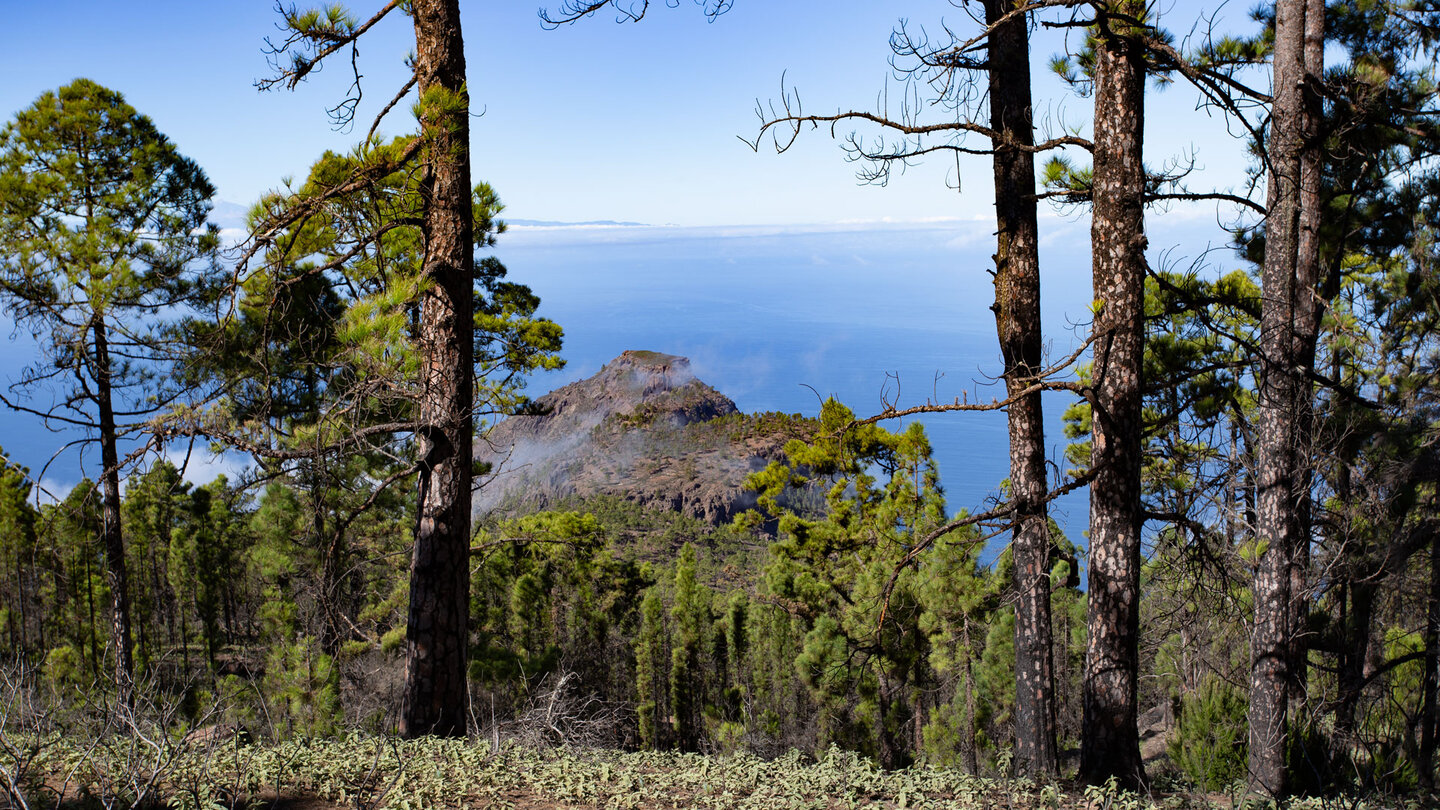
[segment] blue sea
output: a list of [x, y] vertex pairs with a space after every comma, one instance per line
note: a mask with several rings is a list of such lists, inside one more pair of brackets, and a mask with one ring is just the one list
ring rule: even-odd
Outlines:
[[[965, 398], [972, 402], [1005, 398], [992, 311], [993, 224], [944, 220], [927, 224], [862, 223], [812, 228], [517, 227], [503, 237], [497, 253], [514, 280], [530, 285], [543, 301], [541, 313], [564, 326], [566, 369], [534, 378], [529, 389], [533, 396], [589, 375], [628, 348], [688, 356], [697, 376], [733, 399], [742, 410], [817, 414], [822, 397], [835, 396], [862, 417], [881, 411], [887, 402], [903, 407]], [[919, 416], [930, 436], [950, 511], [987, 509], [1009, 472], [1006, 420], [1004, 412], [957, 412]], [[1086, 223], [1064, 221], [1046, 248], [1045, 323], [1050, 357], [1064, 357], [1082, 340], [1091, 297]], [[1045, 395], [1047, 442], [1056, 477], [1064, 467], [1061, 413], [1075, 401], [1072, 394]], [[1088, 518], [1086, 495], [1079, 493], [1060, 499], [1052, 510], [1059, 524], [1081, 545]], [[1003, 538], [991, 543], [989, 557], [1004, 545]]]
[[[1001, 367], [992, 312], [993, 223], [939, 219], [929, 223], [860, 223], [818, 226], [721, 227], [521, 225], [502, 236], [495, 255], [509, 267], [511, 280], [529, 285], [542, 299], [541, 313], [564, 326], [566, 369], [535, 376], [528, 387], [532, 397], [592, 374], [628, 348], [687, 356], [697, 376], [733, 399], [742, 410], [817, 414], [823, 397], [835, 396], [862, 417], [879, 412], [888, 402], [902, 408], [928, 402], [1002, 400]], [[1009, 471], [1005, 414], [964, 412], [920, 416], [932, 441], [950, 511], [981, 511], [992, 503]], [[1043, 325], [1050, 359], [1065, 357], [1084, 340], [1091, 306], [1087, 219], [1052, 217], [1042, 222]], [[0, 445], [59, 498], [84, 475], [96, 475], [96, 458], [61, 449], [76, 436], [44, 430], [37, 418], [0, 409]], [[1211, 220], [1183, 219], [1151, 224], [1152, 266], [1185, 261], [1182, 250], [1198, 256], [1218, 231]], [[1054, 482], [1065, 467], [1061, 414], [1075, 401], [1070, 393], [1046, 393], [1044, 401], [1048, 453]], [[0, 352], [0, 376], [10, 383], [37, 357], [30, 336], [0, 317], [6, 342]], [[1073, 541], [1082, 546], [1089, 516], [1086, 495], [1081, 491], [1055, 501], [1051, 513]], [[210, 457], [198, 447], [186, 477], [199, 483], [243, 467], [241, 457]], [[185, 448], [168, 448], [177, 464], [185, 457]], [[990, 557], [1006, 542], [1002, 536], [990, 544]]]

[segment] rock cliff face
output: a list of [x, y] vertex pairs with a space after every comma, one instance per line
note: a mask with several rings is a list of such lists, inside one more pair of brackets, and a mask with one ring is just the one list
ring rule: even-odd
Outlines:
[[541, 415], [509, 417], [477, 444], [477, 459], [493, 465], [473, 503], [475, 515], [524, 513], [568, 499], [604, 495], [619, 496], [644, 505], [679, 510], [715, 525], [754, 505], [753, 495], [742, 488], [745, 477], [781, 456], [784, 444], [791, 438], [808, 438], [813, 432], [813, 420], [782, 414], [740, 414], [734, 402], [694, 376], [687, 358], [645, 351], [626, 351], [592, 377], [567, 385], [536, 400]]

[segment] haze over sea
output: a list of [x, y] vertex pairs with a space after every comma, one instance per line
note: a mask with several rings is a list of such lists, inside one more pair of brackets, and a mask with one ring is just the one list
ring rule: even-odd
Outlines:
[[[822, 397], [834, 395], [862, 417], [879, 412], [887, 401], [901, 407], [966, 398], [971, 402], [1005, 398], [992, 311], [993, 224], [951, 220], [917, 224], [863, 223], [796, 228], [735, 227], [695, 228], [604, 226], [560, 228], [519, 224], [503, 237], [497, 254], [516, 280], [529, 284], [542, 298], [541, 313], [564, 326], [566, 369], [536, 377], [529, 388], [534, 396], [593, 373], [625, 349], [646, 349], [687, 356], [697, 376], [736, 401], [741, 410], [817, 414]], [[1003, 412], [959, 412], [919, 417], [930, 435], [950, 511], [984, 509], [1008, 474], [1007, 424]], [[1090, 293], [1087, 221], [1054, 220], [1047, 254], [1045, 327], [1052, 359], [1065, 356], [1081, 341]], [[1059, 393], [1045, 395], [1049, 458], [1063, 468], [1061, 414], [1075, 397]], [[1054, 517], [1078, 543], [1088, 519], [1084, 493], [1060, 499]]]
[[[532, 377], [528, 392], [535, 397], [589, 375], [628, 348], [687, 356], [696, 375], [734, 400], [742, 410], [817, 414], [822, 397], [834, 395], [862, 417], [879, 412], [887, 401], [903, 408], [924, 403], [1004, 399], [993, 313], [993, 223], [939, 218], [932, 222], [698, 227], [513, 223], [495, 251], [515, 281], [529, 285], [542, 299], [541, 313], [564, 326], [566, 369]], [[998, 411], [923, 415], [951, 512], [984, 510], [1009, 472], [1005, 414]], [[1089, 218], [1050, 216], [1041, 221], [1043, 317], [1049, 361], [1061, 359], [1082, 342], [1089, 321]], [[1225, 239], [1211, 216], [1171, 216], [1151, 221], [1151, 265], [1171, 264], [1166, 249], [1188, 258]], [[6, 452], [38, 476], [52, 454], [75, 436], [44, 431], [34, 416], [0, 412]], [[1075, 396], [1060, 392], [1045, 394], [1046, 433], [1053, 483], [1065, 466], [1062, 415]], [[43, 475], [52, 497], [61, 497], [83, 476], [96, 474], [94, 453], [81, 460], [72, 449], [58, 456]], [[11, 383], [36, 356], [30, 337], [0, 317], [8, 343], [0, 363], [0, 377]], [[1056, 500], [1051, 513], [1075, 543], [1084, 546], [1089, 504], [1083, 491]], [[240, 457], [212, 458], [196, 447], [186, 478], [199, 483], [243, 467]], [[186, 448], [169, 448], [168, 455], [179, 464]], [[1235, 263], [1225, 254], [1216, 264], [1228, 270]], [[990, 543], [991, 556], [1004, 542], [1003, 537]]]

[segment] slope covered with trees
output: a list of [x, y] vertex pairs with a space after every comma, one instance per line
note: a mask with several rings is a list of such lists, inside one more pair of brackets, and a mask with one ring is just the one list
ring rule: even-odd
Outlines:
[[[694, 753], [807, 754], [830, 762], [856, 751], [889, 770], [922, 763], [1044, 782], [1073, 775], [1108, 803], [1116, 787], [1239, 788], [1264, 800], [1365, 791], [1433, 798], [1440, 733], [1440, 473], [1437, 89], [1440, 8], [1420, 0], [1357, 3], [1281, 0], [1259, 7], [1245, 36], [1219, 36], [1155, 3], [1109, 0], [959, 3], [974, 19], [933, 39], [902, 23], [889, 40], [907, 101], [900, 109], [807, 114], [793, 92], [761, 112], [760, 133], [786, 152], [811, 128], [857, 127], [844, 143], [870, 183], [929, 155], [986, 156], [996, 195], [995, 321], [1004, 400], [924, 404], [861, 415], [832, 398], [815, 418], [743, 414], [674, 356], [629, 351], [597, 375], [531, 402], [525, 375], [560, 366], [561, 330], [491, 251], [504, 229], [498, 192], [471, 177], [471, 101], [457, 0], [393, 0], [362, 21], [342, 8], [283, 9], [268, 87], [290, 87], [349, 52], [356, 84], [331, 114], [349, 126], [361, 101], [358, 43], [375, 26], [407, 16], [415, 29], [410, 74], [351, 153], [329, 153], [253, 206], [244, 243], [221, 259], [206, 176], [117, 93], [84, 78], [42, 96], [0, 130], [0, 304], [43, 350], [4, 403], [100, 445], [99, 473], [58, 500], [38, 498], [32, 472], [6, 459], [0, 473], [0, 635], [9, 647], [0, 712], [0, 770], [9, 799], [26, 807], [32, 768], [67, 730], [109, 755], [150, 744], [154, 768], [176, 768], [197, 724], [223, 737], [334, 737], [344, 729]], [[1227, 121], [1254, 159], [1243, 189], [1191, 189], [1186, 160], [1156, 159], [1145, 147], [1147, 94], [1172, 83]], [[994, 504], [948, 504], [924, 429], [901, 416], [1007, 410], [1010, 474]], [[1068, 356], [1050, 356], [1041, 326], [1042, 201], [1089, 217], [1093, 299], [1082, 343]], [[1190, 204], [1222, 205], [1235, 251], [1206, 253], [1184, 270], [1149, 245], [1146, 222]], [[1028, 72], [1034, 31], [1074, 31], [1051, 66], [1090, 106], [1088, 121], [1047, 132]], [[164, 452], [198, 440], [251, 458], [244, 478], [192, 486]], [[1090, 495], [1089, 538], [1066, 538], [1047, 516], [1052, 499], [1084, 486]], [[605, 13], [638, 23], [648, 2], [566, 2], [541, 19], [557, 26]], [[1046, 462], [1046, 399], [1065, 398], [1066, 469]], [[382, 119], [413, 93], [414, 133], [380, 138]], [[164, 780], [155, 771], [130, 785], [137, 804]], [[700, 1], [712, 21], [732, 4]]]

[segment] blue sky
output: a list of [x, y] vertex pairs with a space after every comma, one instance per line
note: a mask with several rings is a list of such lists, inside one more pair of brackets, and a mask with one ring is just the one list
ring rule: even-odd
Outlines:
[[[817, 226], [852, 233], [878, 223], [955, 221], [958, 237], [973, 242], [975, 273], [993, 250], [974, 231], [992, 213], [988, 162], [932, 160], [895, 177], [887, 188], [858, 185], [837, 144], [823, 131], [806, 133], [794, 149], [780, 156], [764, 143], [757, 153], [739, 139], [757, 134], [756, 103], [780, 97], [781, 82], [800, 91], [808, 111], [873, 110], [888, 87], [892, 101], [901, 93], [888, 64], [890, 33], [901, 18], [935, 31], [942, 20], [961, 33], [975, 30], [962, 1], [931, 0], [902, 3], [851, 0], [738, 0], [732, 11], [710, 24], [689, 0], [672, 9], [657, 0], [643, 23], [618, 25], [609, 14], [551, 31], [541, 28], [535, 2], [461, 2], [474, 113], [472, 141], [475, 178], [496, 186], [511, 218], [567, 222], [613, 220], [676, 226], [613, 239], [586, 229], [531, 229], [511, 236], [517, 247], [579, 243], [591, 251], [623, 250], [636, 239], [692, 238], [697, 228], [714, 235], [814, 238]], [[396, 13], [360, 41], [364, 96], [355, 132], [336, 132], [325, 115], [349, 85], [348, 64], [339, 60], [295, 91], [257, 92], [253, 82], [270, 74], [263, 48], [279, 19], [270, 0], [181, 1], [65, 0], [6, 2], [0, 48], [0, 113], [7, 120], [43, 92], [84, 76], [118, 90], [209, 173], [229, 220], [287, 175], [299, 177], [325, 149], [347, 150], [404, 80], [403, 60], [414, 44], [409, 19]], [[1245, 150], [1219, 120], [1195, 109], [1195, 94], [1180, 86], [1149, 94], [1146, 138], [1150, 163], [1192, 152], [1201, 167], [1191, 186], [1236, 189], [1244, 182]], [[1040, 30], [1035, 37], [1037, 120], [1088, 132], [1088, 100], [1077, 98], [1044, 71], [1044, 63], [1066, 45], [1061, 33]], [[1190, 254], [1223, 237], [1213, 224], [1231, 213], [1208, 205], [1174, 210], [1150, 225], [1156, 253], [1179, 242], [1155, 235], [1182, 231]], [[1045, 212], [1053, 272], [1082, 273], [1088, 268], [1083, 215]], [[36, 431], [34, 420], [0, 413], [0, 444], [37, 472], [59, 439]], [[1246, 30], [1247, 4], [1169, 0], [1160, 12], [1182, 39], [1200, 17], [1218, 10], [1221, 28]], [[9, 378], [34, 355], [1, 315], [0, 334], [6, 335], [0, 377]], [[1083, 320], [1088, 299], [1077, 293], [1074, 301], [1059, 302], [1057, 321]], [[406, 103], [381, 128], [392, 136], [414, 128]], [[77, 464], [67, 461], [54, 469], [57, 488], [78, 479]], [[382, 3], [350, 3], [362, 20]], [[191, 476], [202, 479], [225, 466], [221, 461]], [[904, 232], [874, 225], [878, 239]], [[595, 369], [572, 368], [571, 378]]]
[[[516, 218], [559, 220], [608, 219], [683, 225], [802, 223], [989, 215], [989, 168], [981, 161], [960, 167], [961, 193], [946, 187], [956, 179], [954, 163], [936, 159], [897, 178], [889, 188], [860, 187], [826, 132], [812, 132], [785, 156], [763, 146], [758, 155], [739, 139], [756, 135], [755, 104], [780, 96], [781, 78], [800, 91], [809, 111], [874, 108], [888, 81], [892, 101], [900, 95], [888, 65], [888, 36], [900, 18], [934, 30], [942, 20], [961, 32], [975, 30], [965, 11], [944, 0], [898, 3], [867, 0], [742, 0], [712, 24], [687, 0], [672, 10], [658, 0], [643, 23], [618, 25], [609, 14], [551, 31], [542, 30], [535, 2], [467, 2], [462, 4], [472, 101], [479, 116], [472, 125], [476, 177], [493, 183]], [[271, 0], [182, 1], [52, 0], [7, 4], [0, 56], [0, 114], [8, 117], [42, 93], [83, 75], [120, 91], [209, 172], [222, 200], [246, 206], [286, 175], [301, 176], [322, 150], [350, 147], [403, 80], [403, 59], [414, 46], [408, 19], [397, 13], [366, 35], [359, 51], [365, 96], [358, 133], [332, 131], [325, 113], [349, 85], [347, 65], [339, 61], [294, 92], [258, 93], [252, 84], [269, 73], [262, 47], [278, 19]], [[1193, 94], [1179, 88], [1151, 96], [1149, 141], [1156, 159], [1195, 146], [1214, 183], [1234, 186], [1245, 159], [1219, 121], [1193, 111]], [[1065, 44], [1058, 34], [1037, 33], [1037, 117], [1086, 128], [1088, 102], [1075, 98], [1042, 74], [1044, 61]], [[1242, 26], [1247, 5], [1172, 0], [1163, 8], [1183, 36], [1203, 9], [1222, 8], [1222, 22]], [[402, 105], [384, 125], [390, 135], [408, 131], [414, 123]], [[373, 0], [350, 7], [363, 20], [380, 2]]]

